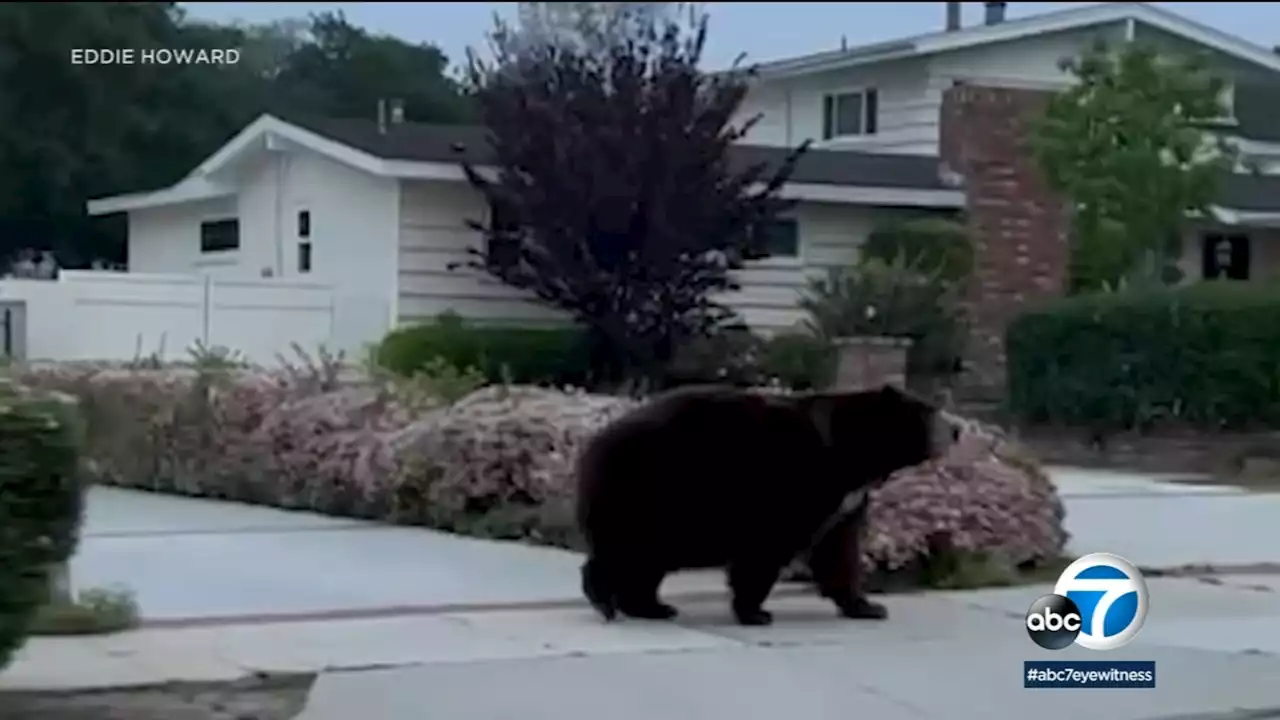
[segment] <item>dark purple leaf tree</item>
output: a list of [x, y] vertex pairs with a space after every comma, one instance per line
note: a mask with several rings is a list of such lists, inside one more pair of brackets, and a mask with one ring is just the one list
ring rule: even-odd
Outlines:
[[723, 303], [723, 293], [737, 289], [732, 272], [764, 254], [762, 241], [753, 230], [791, 208], [778, 194], [806, 146], [795, 149], [783, 163], [748, 165], [735, 161], [734, 145], [758, 118], [734, 124], [754, 71], [736, 66], [727, 73], [707, 74], [699, 69], [707, 28], [705, 13], [684, 24], [663, 17], [634, 22], [628, 34], [601, 51], [567, 43], [496, 43], [493, 62], [470, 61], [468, 76], [490, 143], [462, 164], [471, 184], [486, 196], [491, 211], [487, 220], [472, 223], [485, 239], [471, 263], [512, 286], [529, 290], [544, 302], [565, 311], [589, 329], [608, 380], [655, 381], [682, 342], [712, 335], [737, 318]]

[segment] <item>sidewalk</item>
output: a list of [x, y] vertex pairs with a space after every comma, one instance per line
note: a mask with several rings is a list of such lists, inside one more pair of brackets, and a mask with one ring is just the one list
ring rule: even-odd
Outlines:
[[[1031, 713], [1054, 720], [1085, 712], [1094, 720], [1125, 720], [1280, 706], [1280, 577], [1257, 576], [1210, 584], [1188, 579], [1151, 579], [1152, 613], [1137, 640], [1120, 652], [1103, 654], [1074, 649], [1051, 654], [1032, 645], [1020, 625], [1026, 606], [1049, 586], [886, 597], [893, 615], [887, 624], [836, 620], [829, 605], [811, 597], [776, 597], [770, 603], [778, 622], [769, 628], [738, 628], [721, 601], [684, 602], [681, 624], [631, 622], [603, 623], [585, 608], [450, 613], [376, 619], [146, 630], [102, 638], [35, 639], [0, 679], [0, 689], [98, 687], [165, 682], [234, 680], [258, 672], [322, 672], [301, 720], [418, 720], [425, 706], [449, 720], [496, 720], [513, 717], [583, 720], [607, 715], [618, 718], [775, 718], [784, 712], [808, 720], [847, 718], [854, 711], [876, 719], [1013, 717]], [[1157, 690], [1063, 692], [1022, 690], [1020, 672], [1024, 659], [1155, 659], [1158, 669]]]

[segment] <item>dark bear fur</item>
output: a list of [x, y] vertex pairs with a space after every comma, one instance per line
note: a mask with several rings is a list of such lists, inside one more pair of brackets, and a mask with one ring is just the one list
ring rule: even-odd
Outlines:
[[610, 620], [618, 614], [651, 619], [673, 619], [677, 610], [659, 601], [658, 588], [667, 573], [684, 569], [726, 567], [737, 622], [747, 625], [769, 624], [771, 616], [762, 606], [784, 566], [807, 550], [818, 588], [848, 618], [885, 618], [885, 607], [868, 600], [862, 590], [858, 539], [865, 524], [866, 501], [840, 516], [843, 502], [853, 493], [866, 490], [899, 469], [918, 464], [940, 454], [958, 433], [934, 406], [893, 387], [869, 391], [779, 396], [720, 386], [682, 387], [658, 396], [602, 429], [587, 445], [579, 459], [577, 521], [587, 543], [588, 559], [582, 569], [584, 593], [600, 614]]

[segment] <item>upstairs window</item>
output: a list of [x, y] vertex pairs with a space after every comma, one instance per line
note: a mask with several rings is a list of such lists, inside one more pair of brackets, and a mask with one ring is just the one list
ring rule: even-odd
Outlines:
[[200, 226], [200, 249], [202, 253], [212, 253], [238, 250], [240, 245], [238, 219], [226, 219], [222, 220], [202, 222]]
[[823, 140], [848, 137], [856, 137], [876, 134], [878, 129], [878, 91], [873, 88], [825, 95], [823, 101]]

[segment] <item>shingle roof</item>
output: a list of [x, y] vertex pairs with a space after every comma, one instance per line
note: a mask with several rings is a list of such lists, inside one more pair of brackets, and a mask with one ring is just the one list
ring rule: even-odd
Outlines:
[[[406, 123], [388, 125], [386, 133], [380, 133], [376, 122], [356, 119], [290, 118], [286, 121], [315, 133], [383, 159], [428, 162], [459, 162], [465, 159], [481, 165], [487, 157], [488, 143], [484, 128], [477, 126], [441, 125]], [[797, 183], [888, 188], [951, 189], [940, 177], [940, 163], [936, 157], [850, 151], [810, 150], [800, 160], [790, 180]], [[734, 160], [745, 166], [757, 163], [781, 164], [789, 153], [785, 148], [741, 145], [736, 147]]]
[[1264, 84], [1240, 83], [1235, 88], [1233, 101], [1234, 113], [1238, 126], [1235, 134], [1247, 139], [1263, 141], [1280, 141], [1280, 122], [1276, 122], [1280, 114], [1280, 83]]
[[1220, 187], [1220, 198], [1217, 204], [1222, 207], [1238, 210], [1255, 212], [1280, 211], [1280, 176], [1234, 174], [1224, 179]]

